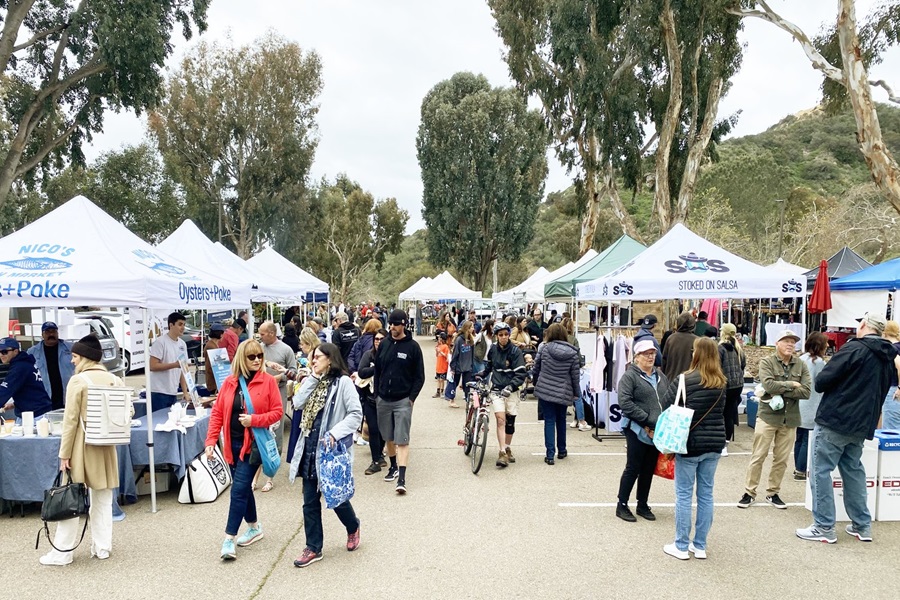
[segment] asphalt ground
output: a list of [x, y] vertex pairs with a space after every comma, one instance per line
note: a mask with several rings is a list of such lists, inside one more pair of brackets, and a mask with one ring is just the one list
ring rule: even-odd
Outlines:
[[[674, 540], [673, 483], [656, 478], [650, 497], [658, 520], [627, 523], [614, 517], [614, 504], [624, 461], [624, 440], [595, 441], [589, 433], [568, 429], [569, 457], [553, 466], [543, 464], [543, 428], [536, 418], [536, 401], [523, 403], [512, 448], [519, 461], [502, 471], [494, 466], [498, 445], [492, 428], [485, 465], [476, 477], [457, 442], [461, 437], [462, 409], [449, 409], [442, 400], [433, 399], [434, 343], [420, 336], [426, 363], [426, 386], [415, 408], [407, 496], [396, 496], [393, 484], [362, 473], [369, 463], [368, 448], [356, 446], [356, 495], [352, 502], [361, 521], [361, 547], [351, 554], [345, 550], [346, 534], [335, 515], [324, 510], [325, 559], [301, 570], [291, 564], [304, 548], [300, 485], [287, 482], [286, 466], [277, 476], [274, 491], [256, 494], [265, 538], [248, 548], [238, 548], [236, 561], [225, 563], [218, 558], [228, 506], [228, 491], [211, 505], [178, 505], [177, 489], [160, 495], [158, 513], [149, 513], [149, 496], [125, 508], [127, 519], [114, 525], [113, 553], [108, 561], [91, 560], [87, 538], [68, 567], [44, 567], [37, 560], [50, 547], [44, 539], [36, 552], [33, 541], [41, 525], [38, 508], [30, 507], [25, 517], [0, 518], [0, 562], [5, 573], [0, 598], [230, 599], [255, 598], [379, 599], [384, 598], [657, 598], [897, 598], [900, 552], [900, 523], [873, 523], [874, 543], [863, 543], [845, 534], [841, 523], [835, 546], [796, 539], [794, 529], [811, 524], [811, 514], [802, 506], [806, 487], [786, 474], [781, 497], [792, 506], [782, 511], [762, 503], [738, 510], [753, 432], [742, 423], [728, 455], [719, 462], [715, 487], [715, 518], [708, 542], [708, 560], [679, 561], [662, 553], [662, 546]], [[764, 469], [760, 497], [768, 476]]]

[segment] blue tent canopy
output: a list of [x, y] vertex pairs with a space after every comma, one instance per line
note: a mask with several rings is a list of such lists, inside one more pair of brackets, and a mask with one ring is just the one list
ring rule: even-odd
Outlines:
[[900, 288], [900, 257], [865, 269], [831, 282], [831, 290], [895, 290]]

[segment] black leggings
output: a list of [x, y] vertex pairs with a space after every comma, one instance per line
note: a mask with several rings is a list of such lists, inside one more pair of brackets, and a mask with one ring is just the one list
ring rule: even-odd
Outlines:
[[626, 438], [626, 465], [621, 477], [618, 498], [620, 503], [627, 504], [635, 483], [637, 481], [637, 500], [638, 506], [644, 506], [648, 504], [649, 494], [659, 453], [655, 446], [646, 444], [639, 440], [637, 434], [627, 427], [623, 432]]
[[383, 453], [384, 442], [380, 434], [377, 415], [376, 405], [373, 400], [366, 399], [362, 399], [361, 403], [366, 423], [368, 424], [369, 444], [373, 464], [383, 459], [384, 451]]
[[734, 440], [735, 427], [738, 423], [738, 407], [741, 401], [742, 388], [738, 387], [726, 389], [724, 415], [726, 440]]

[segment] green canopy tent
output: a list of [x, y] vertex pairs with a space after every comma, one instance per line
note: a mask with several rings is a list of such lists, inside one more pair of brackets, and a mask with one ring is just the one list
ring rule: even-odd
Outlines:
[[631, 260], [646, 249], [644, 245], [627, 235], [623, 235], [615, 242], [592, 259], [578, 267], [545, 284], [544, 295], [546, 302], [573, 302], [576, 294], [575, 289], [576, 284], [595, 280], [617, 269]]

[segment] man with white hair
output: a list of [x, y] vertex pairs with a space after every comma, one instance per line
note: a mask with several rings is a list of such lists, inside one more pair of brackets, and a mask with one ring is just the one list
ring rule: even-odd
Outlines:
[[334, 320], [334, 328], [332, 333], [331, 342], [338, 346], [345, 362], [349, 363], [349, 356], [353, 346], [359, 339], [361, 334], [359, 328], [349, 321], [348, 313], [341, 311], [336, 314]]
[[844, 531], [861, 541], [872, 542], [871, 517], [867, 506], [866, 473], [861, 461], [864, 441], [873, 438], [884, 399], [891, 383], [891, 376], [897, 351], [889, 341], [881, 337], [886, 325], [885, 317], [871, 311], [860, 318], [856, 338], [850, 339], [831, 359], [816, 378], [815, 389], [823, 394], [816, 416], [813, 436], [810, 469], [810, 480], [814, 523], [809, 527], [795, 530], [800, 539], [834, 544], [837, 540], [832, 471], [837, 467], [841, 473], [845, 509], [851, 521]]

